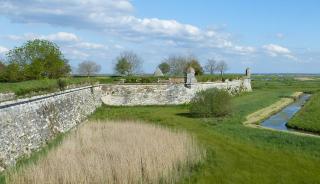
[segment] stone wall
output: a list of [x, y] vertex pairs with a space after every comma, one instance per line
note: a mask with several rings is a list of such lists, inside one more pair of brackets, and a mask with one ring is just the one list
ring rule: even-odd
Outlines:
[[172, 105], [188, 103], [194, 96], [198, 91], [205, 90], [211, 88], [225, 89], [233, 94], [238, 93], [242, 91], [251, 91], [251, 83], [250, 79], [245, 79], [241, 80], [237, 80], [222, 82], [218, 82], [198, 83], [192, 84], [189, 88], [182, 84], [150, 84], [132, 85], [128, 84], [108, 85], [103, 85], [102, 88], [103, 93], [102, 98], [103, 103], [109, 105], [122, 105], [126, 106], [143, 105]]
[[224, 82], [208, 83], [196, 83], [187, 87], [183, 84], [137, 84], [133, 85], [125, 84], [117, 84], [103, 85], [92, 87], [84, 87], [61, 92], [10, 101], [0, 103], [0, 171], [10, 166], [14, 165], [21, 156], [30, 154], [34, 150], [38, 149], [59, 133], [67, 131], [74, 127], [81, 122], [98, 107], [101, 106], [102, 102], [108, 105], [160, 105], [181, 104], [188, 103], [194, 96], [199, 91], [211, 88], [225, 89], [234, 94], [244, 91], [251, 91], [251, 84], [250, 79], [237, 80]]
[[85, 119], [87, 115], [91, 114], [95, 109], [101, 105], [101, 92], [100, 87], [86, 87], [69, 90], [63, 92], [33, 97], [26, 99], [20, 99], [15, 101], [0, 103], [0, 171], [9, 166], [13, 165], [19, 157], [30, 154], [34, 150], [38, 149], [57, 134], [61, 132], [65, 132], [69, 130]]
[[16, 95], [13, 93], [0, 93], [0, 102], [12, 100], [16, 98]]

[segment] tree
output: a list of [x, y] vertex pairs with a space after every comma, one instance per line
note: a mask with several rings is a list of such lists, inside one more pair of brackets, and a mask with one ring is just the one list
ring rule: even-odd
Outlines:
[[124, 58], [120, 58], [119, 60], [118, 58], [115, 68], [115, 70], [118, 74], [123, 75], [129, 75], [129, 74], [131, 70], [131, 64]]
[[203, 69], [201, 65], [198, 60], [194, 57], [190, 57], [192, 58], [188, 58], [187, 63], [187, 68], [190, 67], [192, 67], [195, 71], [195, 75], [203, 75]]
[[207, 64], [206, 62], [205, 68], [206, 72], [210, 73], [211, 75], [214, 74], [215, 70], [216, 72], [217, 63], [215, 59], [208, 59]]
[[23, 76], [20, 74], [22, 73], [18, 64], [14, 63], [11, 63], [7, 65], [5, 70], [4, 75], [3, 77], [5, 81], [15, 82], [23, 80]]
[[162, 63], [158, 65], [158, 66], [162, 72], [164, 74], [168, 74], [170, 71], [170, 65], [166, 62], [162, 62]]
[[143, 72], [142, 71], [142, 60], [138, 55], [131, 51], [126, 51], [124, 52], [123, 52], [118, 56], [116, 60], [117, 62], [115, 68], [116, 73], [123, 75], [131, 75], [139, 73]]
[[198, 75], [202, 75], [203, 73], [203, 69], [200, 64], [196, 57], [192, 56], [193, 55], [187, 56], [183, 56], [174, 55], [170, 56], [166, 59], [163, 61], [169, 64], [170, 68], [170, 73], [173, 75], [183, 75], [186, 71], [187, 68], [191, 66], [191, 67], [195, 69], [195, 74]]
[[162, 61], [169, 64], [168, 65], [170, 66], [170, 74], [172, 75], [179, 76], [183, 75], [187, 67], [188, 62], [187, 61], [186, 57], [176, 55], [172, 55]]
[[216, 66], [217, 71], [219, 71], [221, 76], [223, 76], [224, 73], [227, 69], [228, 71], [228, 66], [226, 62], [222, 60], [217, 63], [217, 68]]
[[67, 61], [64, 57], [59, 48], [55, 43], [46, 40], [34, 39], [36, 40], [29, 41], [20, 47], [16, 47], [8, 52], [7, 57], [8, 65], [12, 65], [7, 69], [13, 68], [20, 73], [19, 80], [34, 79], [38, 79], [47, 77], [50, 78], [57, 78], [68, 75], [71, 70], [70, 66]]
[[5, 67], [4, 61], [3, 63], [0, 59], [0, 81], [3, 81], [4, 79], [4, 74], [6, 66]]
[[93, 74], [97, 73], [101, 70], [101, 66], [96, 63], [92, 61], [85, 61], [81, 62], [78, 66], [78, 71], [79, 73], [87, 76], [88, 77], [92, 75]]
[[5, 66], [4, 61], [3, 63], [0, 59], [0, 73], [4, 72]]

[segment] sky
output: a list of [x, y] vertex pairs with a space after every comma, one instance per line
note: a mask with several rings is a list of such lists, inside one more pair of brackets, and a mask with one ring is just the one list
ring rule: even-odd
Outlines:
[[160, 62], [170, 55], [192, 55], [197, 57], [203, 66], [209, 59], [224, 60], [229, 64], [229, 73], [243, 73], [246, 67], [250, 67], [253, 73], [320, 73], [320, 20], [320, 1], [316, 0], [216, 0], [0, 0], [0, 58], [4, 59], [8, 50], [21, 45], [31, 39], [45, 39], [55, 42], [61, 49], [75, 71], [79, 63], [86, 60], [96, 61], [102, 68], [101, 73], [113, 73], [117, 55], [125, 51], [132, 51], [139, 55], [143, 61], [143, 72], [148, 73], [153, 73]]

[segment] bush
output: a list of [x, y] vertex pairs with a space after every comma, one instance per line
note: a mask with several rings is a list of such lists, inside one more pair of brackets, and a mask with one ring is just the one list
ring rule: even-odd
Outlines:
[[189, 109], [191, 114], [196, 116], [207, 117], [220, 117], [225, 116], [231, 113], [232, 109], [231, 100], [231, 96], [227, 91], [218, 89], [209, 89], [207, 90], [198, 92], [195, 97], [191, 100]]
[[61, 91], [62, 91], [66, 88], [67, 84], [67, 81], [63, 79], [59, 78], [57, 81], [58, 86]]

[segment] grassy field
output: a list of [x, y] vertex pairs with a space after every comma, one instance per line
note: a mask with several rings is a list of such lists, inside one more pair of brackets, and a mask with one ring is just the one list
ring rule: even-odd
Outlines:
[[[89, 119], [93, 121], [97, 120], [101, 121], [108, 120], [126, 120], [143, 121], [177, 130], [185, 131], [194, 136], [197, 140], [206, 150], [206, 159], [200, 167], [193, 170], [191, 174], [182, 179], [180, 183], [244, 183], [248, 184], [265, 183], [319, 183], [320, 179], [320, 138], [299, 136], [286, 133], [246, 127], [242, 125], [248, 115], [258, 110], [268, 106], [285, 96], [289, 95], [296, 91], [308, 91], [316, 92], [320, 88], [318, 80], [306, 81], [297, 81], [292, 78], [273, 77], [267, 80], [266, 77], [255, 77], [253, 82], [254, 92], [244, 94], [234, 97], [232, 101], [234, 108], [233, 114], [223, 118], [196, 118], [189, 115], [187, 105], [173, 106], [152, 106], [130, 107], [119, 107], [103, 106], [96, 111]], [[31, 164], [48, 153], [42, 155], [38, 156], [37, 152], [32, 158]]]
[[188, 108], [184, 106], [160, 107], [111, 107], [105, 106], [99, 109], [91, 118], [94, 119], [138, 119], [158, 124], [175, 129], [181, 129], [186, 130], [197, 137], [200, 143], [205, 146], [208, 158], [203, 167], [185, 179], [185, 182], [198, 183], [316, 183], [320, 180], [319, 169], [320, 159], [320, 139], [307, 137], [303, 137], [265, 130], [260, 130], [244, 127], [241, 123], [246, 115], [268, 105], [278, 100], [280, 95], [287, 94], [286, 92], [271, 92], [257, 91], [253, 93], [243, 95], [234, 99], [237, 113], [225, 119], [199, 119], [188, 116]]
[[297, 113], [288, 123], [289, 127], [305, 131], [309, 131], [317, 133], [320, 133], [320, 92], [313, 94], [309, 101], [308, 101], [302, 109], [302, 110]]

